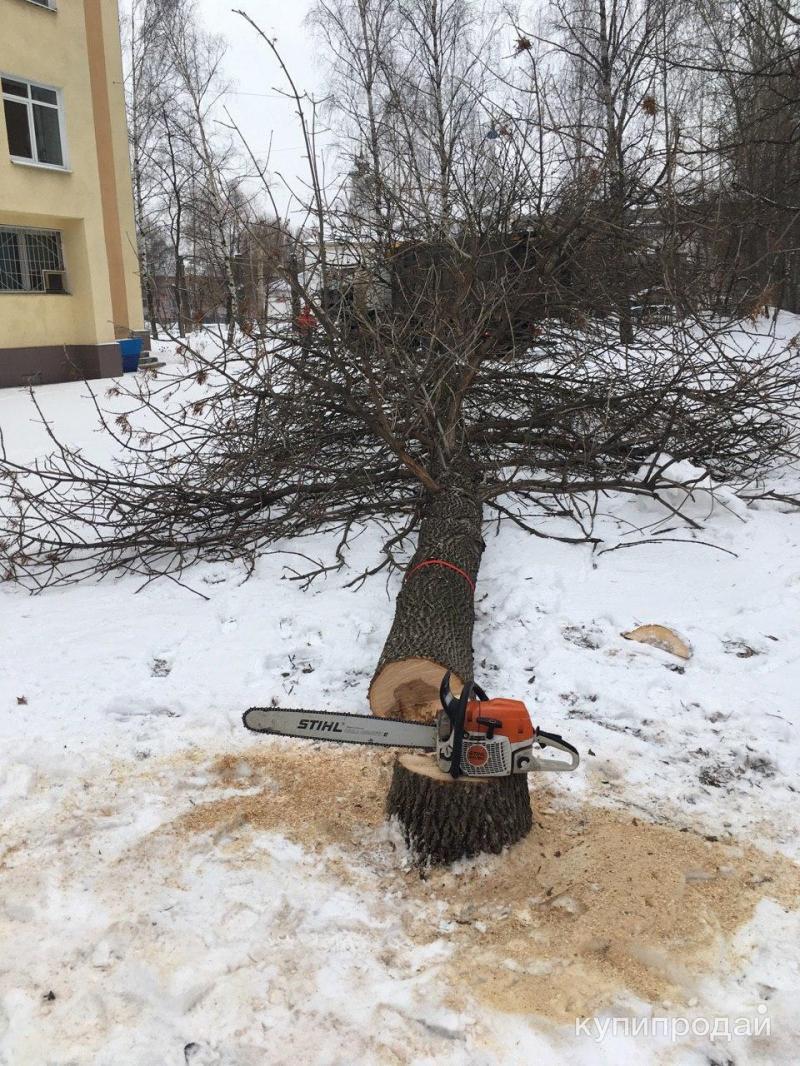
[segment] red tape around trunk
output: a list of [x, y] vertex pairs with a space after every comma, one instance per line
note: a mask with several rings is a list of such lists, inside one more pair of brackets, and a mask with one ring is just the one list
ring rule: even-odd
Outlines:
[[408, 580], [417, 570], [432, 565], [441, 566], [454, 571], [464, 578], [470, 586], [474, 596], [476, 589], [475, 583], [468, 573], [456, 565], [447, 561], [439, 559], [427, 559], [415, 565], [411, 570], [406, 572], [404, 582]]

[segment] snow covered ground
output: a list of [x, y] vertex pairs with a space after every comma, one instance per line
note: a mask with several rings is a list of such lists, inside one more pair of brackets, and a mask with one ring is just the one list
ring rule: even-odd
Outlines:
[[[531, 781], [537, 824], [529, 839], [506, 854], [421, 878], [381, 814], [391, 754], [252, 737], [240, 725], [244, 708], [266, 703], [364, 711], [368, 683], [389, 626], [399, 578], [346, 591], [344, 581], [374, 557], [378, 535], [368, 529], [354, 542], [349, 571], [303, 588], [288, 575], [286, 555], [265, 555], [249, 581], [235, 565], [200, 565], [188, 578], [196, 593], [164, 581], [141, 590], [128, 578], [28, 595], [16, 586], [0, 584], [0, 1062], [6, 1066], [257, 1066], [267, 1063], [724, 1063], [793, 1063], [799, 1060], [800, 882], [798, 867], [800, 513], [697, 500], [706, 546], [669, 540], [601, 553], [528, 537], [515, 527], [489, 533], [478, 587], [477, 676], [491, 694], [524, 697], [544, 728], [564, 733], [584, 754], [577, 774]], [[67, 439], [104, 454], [84, 384], [38, 388], [45, 414]], [[45, 451], [45, 439], [23, 390], [0, 391], [0, 422], [10, 451], [30, 458]], [[638, 531], [661, 518], [651, 504], [612, 499], [601, 525], [608, 547], [649, 537]], [[645, 622], [672, 626], [693, 646], [688, 663], [620, 635]], [[324, 557], [331, 547], [323, 536], [302, 541], [304, 554]], [[689, 529], [666, 534], [692, 541]]]

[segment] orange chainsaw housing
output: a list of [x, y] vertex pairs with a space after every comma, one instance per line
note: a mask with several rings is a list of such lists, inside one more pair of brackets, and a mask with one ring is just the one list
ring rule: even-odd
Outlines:
[[464, 727], [465, 732], [472, 734], [484, 734], [489, 730], [487, 726], [478, 722], [478, 718], [494, 719], [502, 724], [494, 729], [494, 736], [506, 736], [513, 747], [523, 741], [534, 742], [535, 730], [526, 706], [523, 702], [511, 699], [499, 698], [485, 701], [470, 701], [467, 705]]

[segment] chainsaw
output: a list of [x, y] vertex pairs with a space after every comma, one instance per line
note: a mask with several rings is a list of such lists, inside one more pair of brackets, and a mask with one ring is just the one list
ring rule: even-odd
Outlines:
[[[244, 725], [251, 731], [281, 736], [346, 743], [422, 749], [435, 752], [439, 769], [453, 777], [500, 777], [536, 771], [573, 771], [580, 764], [578, 751], [560, 736], [534, 727], [524, 702], [505, 698], [489, 699], [483, 689], [473, 681], [464, 685], [460, 696], [455, 697], [450, 688], [450, 675], [447, 671], [442, 680], [439, 693], [442, 709], [435, 724], [354, 714], [273, 708], [249, 708], [243, 716]], [[557, 749], [569, 755], [569, 760], [536, 757], [533, 745]]]

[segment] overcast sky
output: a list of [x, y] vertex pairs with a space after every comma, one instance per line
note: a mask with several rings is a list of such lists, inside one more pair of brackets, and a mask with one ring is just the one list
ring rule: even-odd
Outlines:
[[[246, 11], [267, 35], [275, 39], [298, 87], [319, 97], [324, 90], [322, 65], [314, 59], [320, 49], [303, 22], [312, 4], [311, 0], [227, 0], [198, 0], [205, 27], [225, 40], [228, 50], [225, 63], [225, 72], [231, 87], [225, 98], [225, 104], [246, 138], [255, 156], [265, 159], [272, 138], [270, 162], [276, 198], [284, 211], [288, 198], [280, 193], [279, 171], [294, 186], [307, 175], [302, 138], [290, 101], [280, 98], [278, 90], [287, 87], [280, 68], [266, 45], [242, 17], [233, 13], [234, 7]], [[335, 164], [331, 151], [324, 154]]]

